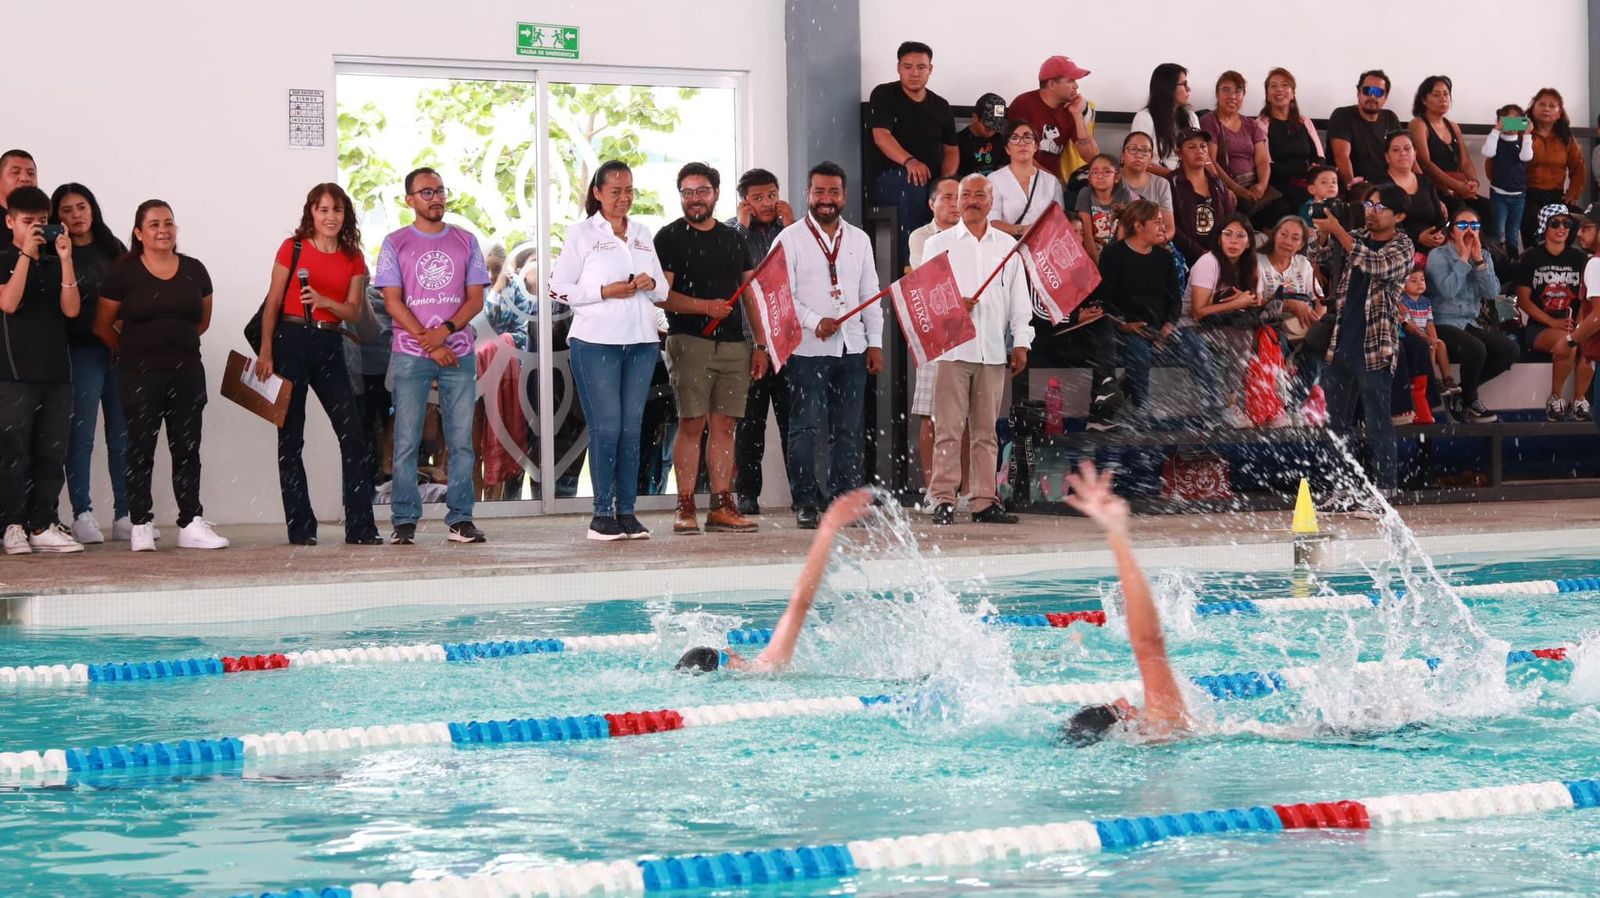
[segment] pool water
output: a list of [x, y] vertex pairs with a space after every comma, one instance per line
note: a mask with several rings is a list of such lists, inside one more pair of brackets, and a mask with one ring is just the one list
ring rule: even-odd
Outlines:
[[[1010, 685], [1118, 679], [1137, 676], [1119, 626], [1017, 631], [976, 625], [974, 608], [1020, 613], [1088, 608], [1106, 589], [1107, 572], [1075, 572], [964, 584], [952, 602], [878, 596], [824, 595], [792, 676], [682, 675], [669, 670], [680, 651], [732, 625], [772, 626], [784, 597], [757, 593], [738, 606], [624, 602], [477, 613], [392, 613], [175, 635], [0, 631], [0, 665], [190, 657], [323, 647], [659, 631], [667, 637], [658, 649], [529, 656], [469, 663], [321, 667], [131, 684], [14, 688], [0, 696], [0, 752], [370, 724], [600, 713], [809, 696], [934, 693], [938, 700], [844, 716], [749, 721], [633, 738], [486, 748], [412, 747], [246, 765], [221, 774], [127, 773], [72, 780], [65, 788], [0, 789], [0, 895], [206, 895], [479, 873], [550, 863], [772, 848], [944, 831], [1588, 777], [1600, 774], [1600, 664], [1545, 662], [1512, 668], [1498, 693], [1395, 710], [1424, 698], [1415, 685], [1376, 684], [1199, 706], [1206, 734], [1163, 746], [1113, 740], [1082, 751], [1057, 747], [1052, 737], [1071, 708], [1008, 703]], [[1352, 832], [1304, 832], [1172, 840], [1142, 849], [898, 875], [880, 873], [731, 894], [927, 896], [1097, 894], [1592, 894], [1600, 890], [1600, 812], [1582, 811]], [[1174, 665], [1186, 675], [1323, 663], [1331, 681], [1353, 659], [1377, 658], [1407, 637], [1394, 628], [1440, 624], [1367, 612], [1195, 617], [1180, 610], [1198, 597], [1287, 595], [1306, 587], [1285, 576], [1155, 573]], [[1516, 649], [1576, 643], [1596, 628], [1595, 593], [1467, 599], [1476, 626]], [[1600, 575], [1600, 558], [1510, 554], [1446, 560], [1439, 571], [1456, 584]], [[1329, 580], [1339, 593], [1371, 589], [1372, 577], [1354, 568]]]

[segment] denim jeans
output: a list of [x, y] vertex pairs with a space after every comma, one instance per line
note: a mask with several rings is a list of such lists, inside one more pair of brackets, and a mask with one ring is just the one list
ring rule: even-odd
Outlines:
[[440, 416], [448, 454], [446, 523], [451, 525], [472, 520], [475, 505], [473, 429], [476, 395], [476, 369], [474, 357], [462, 358], [456, 366], [442, 366], [425, 357], [396, 352], [391, 356], [392, 393], [395, 412], [393, 464], [392, 517], [394, 524], [414, 524], [421, 518], [422, 504], [417, 478], [419, 453], [431, 384], [438, 380]]
[[126, 485], [127, 463], [127, 424], [122, 405], [117, 372], [107, 348], [72, 345], [69, 349], [73, 375], [73, 401], [66, 469], [69, 496], [73, 517], [92, 511], [91, 467], [97, 423], [102, 412], [105, 420], [108, 471], [112, 490], [114, 517], [121, 518], [129, 515]]
[[[1364, 370], [1359, 363], [1337, 356], [1322, 369], [1322, 383], [1326, 393], [1330, 430], [1346, 439], [1348, 446], [1353, 435], [1357, 404], [1361, 407], [1364, 420], [1367, 463], [1376, 486], [1384, 490], [1393, 490], [1397, 483], [1397, 443], [1391, 413], [1391, 390], [1393, 375], [1389, 369]], [[1331, 476], [1343, 468], [1343, 460], [1330, 442], [1323, 474]]]
[[1140, 335], [1118, 332], [1121, 360], [1124, 370], [1122, 389], [1129, 404], [1134, 407], [1144, 407], [1149, 395], [1150, 370], [1157, 365], [1178, 365], [1186, 370], [1199, 391], [1207, 413], [1215, 412], [1221, 408], [1222, 400], [1217, 381], [1217, 373], [1210, 351], [1200, 333], [1193, 328], [1177, 328], [1169, 340], [1156, 344]]
[[[786, 368], [790, 397], [790, 421], [786, 462], [794, 508], [817, 507], [863, 484], [864, 414], [867, 376], [864, 353], [847, 353], [840, 356], [792, 356]], [[817, 441], [825, 431], [829, 454], [828, 496], [822, 494], [816, 467]]]
[[629, 344], [597, 344], [569, 338], [569, 363], [588, 428], [590, 473], [594, 496], [594, 515], [604, 517], [634, 513], [638, 491], [642, 421], [653, 375], [660, 358], [660, 347], [656, 342]]
[[1487, 237], [1501, 239], [1504, 243], [1508, 254], [1514, 258], [1521, 253], [1521, 224], [1526, 203], [1526, 193], [1502, 194], [1491, 190], [1489, 199], [1494, 215], [1493, 224], [1486, 224], [1485, 228], [1494, 230]]
[[303, 457], [308, 392], [314, 391], [328, 416], [338, 441], [342, 466], [344, 525], [347, 540], [361, 540], [378, 535], [372, 509], [373, 485], [366, 436], [357, 407], [351, 374], [344, 356], [344, 337], [337, 332], [317, 329], [295, 322], [282, 322], [272, 340], [276, 373], [292, 382], [291, 399], [284, 425], [278, 430], [278, 469], [289, 540], [302, 541], [317, 536], [317, 521], [312, 509]]
[[898, 224], [897, 244], [899, 255], [895, 270], [910, 262], [909, 253], [909, 234], [932, 219], [932, 212], [928, 202], [930, 185], [915, 186], [910, 183], [903, 167], [893, 166], [882, 172], [874, 183], [873, 202], [877, 205], [897, 208]]

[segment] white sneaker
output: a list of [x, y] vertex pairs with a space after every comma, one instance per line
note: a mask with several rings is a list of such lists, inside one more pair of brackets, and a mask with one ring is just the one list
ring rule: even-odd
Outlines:
[[925, 492], [920, 502], [915, 506], [914, 511], [919, 514], [924, 515], [931, 515], [934, 509], [938, 504], [931, 495]]
[[152, 551], [156, 550], [153, 524], [147, 523], [139, 525], [130, 525], [129, 540], [131, 544], [131, 550], [135, 552]]
[[5, 553], [10, 555], [31, 554], [32, 550], [26, 531], [21, 525], [13, 524], [6, 527], [3, 539]]
[[[112, 540], [117, 541], [130, 541], [134, 527], [129, 516], [125, 515], [114, 520], [112, 530]], [[161, 537], [161, 532], [151, 524], [151, 538], [158, 541]]]
[[85, 512], [76, 516], [72, 523], [71, 534], [80, 544], [101, 544], [105, 541], [103, 533], [91, 512]]
[[180, 529], [178, 539], [178, 548], [209, 549], [219, 549], [226, 548], [230, 545], [229, 540], [216, 534], [210, 523], [199, 518], [195, 518], [187, 525]]
[[42, 531], [29, 535], [28, 542], [33, 550], [44, 553], [61, 554], [82, 552], [84, 547], [59, 523], [54, 523]]

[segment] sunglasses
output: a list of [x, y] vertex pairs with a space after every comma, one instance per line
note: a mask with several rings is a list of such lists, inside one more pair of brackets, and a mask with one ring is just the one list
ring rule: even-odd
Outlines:
[[1368, 200], [1363, 203], [1363, 209], [1370, 211], [1378, 211], [1376, 212], [1388, 211], [1390, 207], [1379, 201]]
[[1482, 221], [1463, 221], [1453, 222], [1454, 229], [1459, 232], [1464, 232], [1468, 231], [1477, 232], [1481, 230], [1482, 226]]
[[1362, 95], [1374, 98], [1381, 98], [1387, 93], [1387, 89], [1376, 86], [1365, 86], [1360, 89]]
[[1572, 225], [1571, 220], [1564, 218], [1553, 218], [1547, 222], [1546, 229], [1570, 229]]

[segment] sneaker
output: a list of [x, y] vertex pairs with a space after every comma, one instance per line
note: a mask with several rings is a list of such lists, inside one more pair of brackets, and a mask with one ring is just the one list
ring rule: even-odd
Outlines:
[[178, 548], [203, 549], [220, 549], [227, 548], [230, 544], [229, 540], [215, 533], [211, 523], [199, 518], [195, 518], [187, 525], [180, 529], [178, 539]]
[[932, 516], [932, 523], [935, 525], [951, 525], [955, 523], [955, 506], [951, 503], [940, 503], [934, 510]]
[[614, 517], [596, 515], [591, 520], [587, 533], [587, 539], [601, 541], [613, 541], [627, 539], [626, 535]]
[[616, 522], [627, 539], [634, 540], [651, 539], [651, 531], [641, 523], [633, 513], [626, 513], [617, 515]]
[[1498, 415], [1490, 410], [1479, 400], [1475, 400], [1464, 408], [1464, 417], [1466, 421], [1476, 424], [1493, 423], [1498, 422]]
[[155, 551], [155, 526], [151, 523], [135, 525], [130, 525], [129, 541], [132, 551], [137, 552]]
[[1412, 410], [1403, 413], [1391, 415], [1391, 420], [1394, 425], [1399, 426], [1411, 425], [1415, 419], [1415, 414]]
[[466, 544], [486, 543], [486, 536], [471, 520], [460, 522], [449, 526], [447, 540], [451, 542]]
[[1021, 520], [1018, 516], [1009, 512], [997, 502], [972, 515], [973, 523], [990, 524], [1017, 524]]
[[74, 518], [71, 529], [72, 536], [79, 543], [84, 545], [93, 544], [103, 544], [105, 540], [103, 532], [97, 523], [92, 512], [84, 512]]
[[416, 529], [416, 523], [401, 523], [395, 525], [390, 540], [392, 545], [414, 545]]
[[33, 550], [26, 531], [21, 525], [13, 524], [6, 527], [3, 540], [6, 554], [12, 555], [31, 554]]
[[83, 552], [83, 546], [59, 523], [53, 523], [42, 530], [29, 535], [28, 541], [32, 550], [44, 553], [61, 554]]
[[349, 545], [366, 546], [378, 546], [384, 544], [384, 540], [378, 534], [374, 533], [367, 536], [352, 537], [348, 535], [345, 539], [345, 543]]
[[1459, 384], [1449, 377], [1445, 377], [1442, 381], [1440, 392], [1441, 398], [1448, 398], [1461, 395], [1462, 389]]
[[1586, 398], [1577, 398], [1572, 405], [1572, 416], [1575, 421], [1585, 422], [1593, 420], [1592, 411], [1590, 401]]
[[914, 512], [925, 515], [932, 515], [938, 504], [930, 494], [924, 492], [923, 496], [919, 503], [915, 506]]
[[1547, 401], [1545, 408], [1547, 420], [1553, 422], [1567, 421], [1570, 411], [1568, 403], [1562, 397], [1552, 396]]
[[1235, 429], [1249, 429], [1254, 425], [1248, 415], [1238, 406], [1231, 406], [1225, 410], [1223, 417], [1226, 426]]
[[[112, 540], [117, 541], [131, 541], [134, 526], [129, 516], [125, 515], [114, 520], [112, 530]], [[152, 539], [157, 540], [161, 539], [161, 532], [151, 524]]]
[[1124, 401], [1124, 395], [1113, 380], [1109, 379], [1092, 389], [1089, 404], [1090, 415], [1092, 419], [1112, 418], [1121, 407]]
[[796, 509], [796, 525], [798, 529], [807, 530], [814, 530], [818, 528], [820, 521], [820, 512], [816, 506], [803, 506]]

